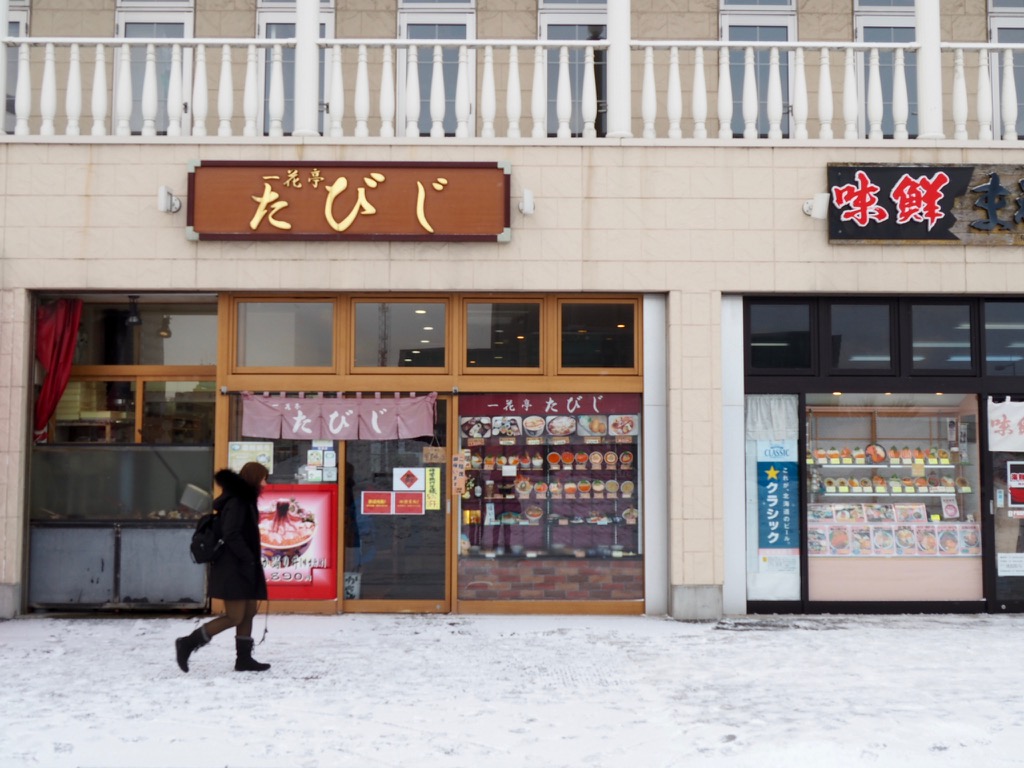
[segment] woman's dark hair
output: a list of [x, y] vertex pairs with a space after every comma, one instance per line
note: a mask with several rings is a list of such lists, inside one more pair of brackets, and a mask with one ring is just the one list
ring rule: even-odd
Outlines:
[[256, 462], [247, 462], [239, 471], [239, 477], [258, 492], [262, 483], [269, 475], [268, 469], [260, 463]]

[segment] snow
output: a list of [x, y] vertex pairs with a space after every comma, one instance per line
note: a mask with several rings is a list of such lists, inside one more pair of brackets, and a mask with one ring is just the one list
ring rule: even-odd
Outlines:
[[[174, 768], [348, 766], [538, 766], [634, 766], [646, 768], [689, 766], [919, 766], [1021, 766], [1024, 740], [1024, 678], [1020, 664], [1024, 615], [750, 617], [695, 624], [654, 617], [375, 615], [305, 616], [271, 614], [268, 635], [254, 656], [273, 665], [266, 673], [234, 673], [232, 637], [226, 632], [192, 656], [190, 674], [183, 674], [174, 663], [173, 639], [192, 630], [199, 620], [183, 617], [23, 617], [0, 623], [0, 762], [2, 766]], [[266, 621], [261, 613], [255, 633], [258, 641]]]

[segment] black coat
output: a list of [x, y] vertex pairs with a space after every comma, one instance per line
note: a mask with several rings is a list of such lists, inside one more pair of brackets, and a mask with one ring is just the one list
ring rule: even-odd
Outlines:
[[224, 492], [213, 501], [213, 508], [218, 510], [224, 547], [209, 568], [208, 593], [210, 597], [228, 600], [267, 599], [267, 587], [262, 565], [257, 502], [258, 491], [247, 483], [235, 472], [225, 469], [216, 473], [215, 479]]

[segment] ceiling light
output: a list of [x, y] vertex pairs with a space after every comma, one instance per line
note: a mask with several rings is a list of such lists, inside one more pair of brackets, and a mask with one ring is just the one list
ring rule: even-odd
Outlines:
[[426, 310], [424, 309], [416, 309], [415, 312], [415, 314], [426, 314]]
[[434, 327], [432, 326], [424, 326], [423, 329], [425, 331], [430, 331], [434, 330]]
[[423, 339], [422, 338], [421, 343], [425, 344], [429, 344], [431, 343], [429, 339]]
[[138, 303], [139, 295], [129, 295], [129, 313], [124, 323], [129, 327], [142, 325], [142, 319], [139, 312]]

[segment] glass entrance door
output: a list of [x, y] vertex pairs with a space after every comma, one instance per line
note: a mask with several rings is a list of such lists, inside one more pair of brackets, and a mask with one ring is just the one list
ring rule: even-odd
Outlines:
[[997, 611], [1007, 610], [1024, 611], [1024, 452], [994, 452], [990, 454], [992, 484], [990, 500], [994, 519], [995, 569], [996, 573], [993, 609]]
[[446, 437], [447, 401], [437, 400], [434, 438], [382, 441], [350, 441], [345, 444], [344, 583], [346, 611], [382, 611], [447, 612], [451, 606], [448, 578], [448, 522], [449, 518]]

